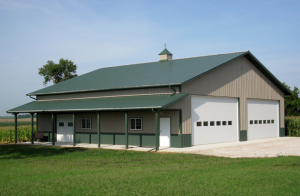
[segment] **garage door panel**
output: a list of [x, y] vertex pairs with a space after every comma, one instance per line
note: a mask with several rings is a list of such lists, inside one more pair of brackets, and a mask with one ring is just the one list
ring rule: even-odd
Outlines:
[[[192, 96], [192, 137], [193, 145], [225, 142], [238, 141], [238, 100], [235, 98], [211, 97], [203, 96]], [[214, 126], [209, 125], [212, 120], [214, 122]], [[201, 122], [201, 126], [197, 126], [197, 122]], [[208, 122], [208, 126], [204, 126], [204, 122]], [[216, 126], [218, 121], [220, 121], [220, 126]], [[221, 124], [224, 121], [226, 121], [226, 125]], [[230, 120], [231, 125], [227, 125]]]
[[254, 139], [258, 139], [274, 137], [278, 137], [279, 135], [279, 105], [278, 101], [268, 100], [262, 100], [248, 99], [247, 102], [247, 112], [248, 116], [247, 121], [248, 119], [247, 125], [248, 123], [248, 140]]

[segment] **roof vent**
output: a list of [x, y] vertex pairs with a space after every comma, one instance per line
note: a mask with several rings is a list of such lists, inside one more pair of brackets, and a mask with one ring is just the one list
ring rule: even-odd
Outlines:
[[174, 54], [170, 53], [166, 48], [159, 54], [159, 61], [164, 61], [171, 60], [172, 59], [172, 55]]

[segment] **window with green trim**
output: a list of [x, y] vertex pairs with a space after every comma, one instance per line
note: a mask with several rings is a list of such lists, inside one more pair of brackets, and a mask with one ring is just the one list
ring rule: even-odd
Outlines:
[[81, 129], [91, 129], [91, 118], [82, 118], [81, 121]]
[[142, 130], [142, 118], [130, 118], [130, 130]]

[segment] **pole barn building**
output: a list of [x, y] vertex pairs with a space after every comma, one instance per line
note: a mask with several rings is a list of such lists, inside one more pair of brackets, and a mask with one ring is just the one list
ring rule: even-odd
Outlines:
[[162, 146], [183, 148], [197, 145], [226, 142], [243, 141], [254, 139], [285, 136], [284, 121], [284, 96], [291, 94], [274, 75], [248, 51], [232, 53], [177, 59], [172, 59], [172, 54], [165, 48], [159, 55], [159, 61], [153, 62], [102, 68], [51, 86], [38, 90], [27, 95], [36, 97], [36, 101], [31, 102], [7, 111], [9, 113], [14, 113], [16, 122], [18, 113], [24, 113], [37, 114], [37, 131], [54, 144], [58, 142], [88, 143], [101, 144], [125, 145], [146, 146], [152, 146], [158, 149]]

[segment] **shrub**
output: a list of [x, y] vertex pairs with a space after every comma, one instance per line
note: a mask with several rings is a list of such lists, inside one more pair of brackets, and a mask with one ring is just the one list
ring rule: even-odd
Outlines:
[[285, 121], [286, 135], [289, 136], [295, 136], [300, 137], [300, 118], [292, 117], [288, 117], [290, 118], [286, 118]]

